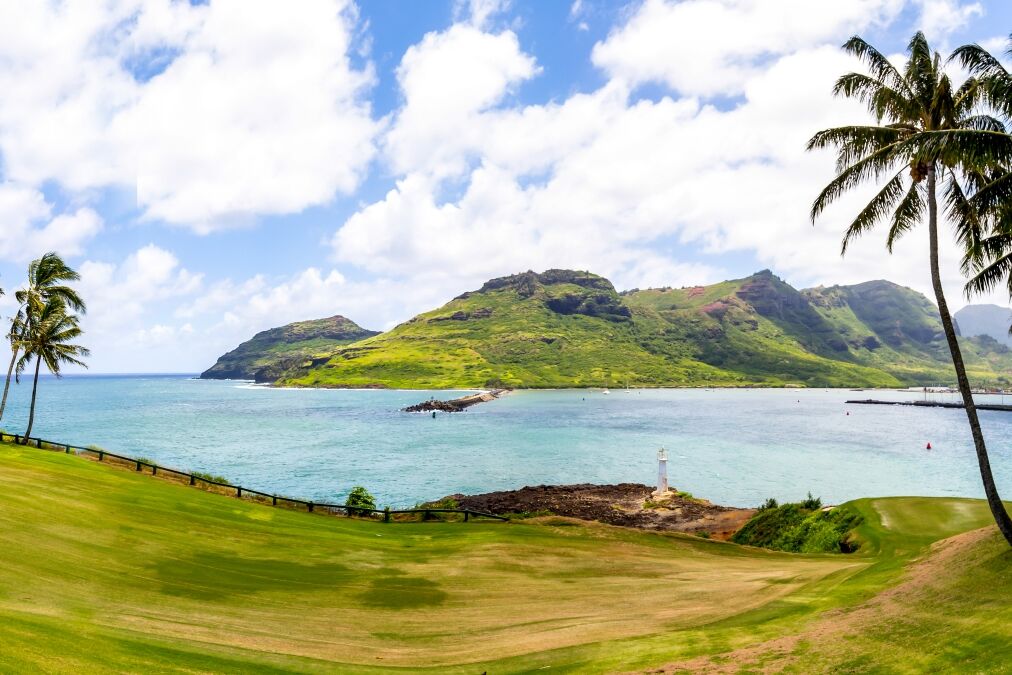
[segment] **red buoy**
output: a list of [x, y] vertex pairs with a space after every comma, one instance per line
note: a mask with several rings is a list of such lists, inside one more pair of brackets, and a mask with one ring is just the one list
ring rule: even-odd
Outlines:
[[927, 451], [932, 449], [931, 443], [929, 441], [926, 446]]

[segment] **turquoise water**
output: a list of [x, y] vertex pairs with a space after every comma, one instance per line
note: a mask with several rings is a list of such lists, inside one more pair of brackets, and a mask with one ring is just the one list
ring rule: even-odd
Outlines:
[[[977, 466], [962, 410], [846, 405], [845, 399], [874, 397], [906, 400], [922, 394], [828, 390], [614, 390], [609, 396], [593, 390], [519, 392], [455, 415], [405, 414], [399, 409], [433, 396], [449, 399], [451, 392], [268, 389], [235, 382], [193, 380], [185, 376], [78, 377], [41, 380], [35, 436], [81, 445], [96, 444], [122, 454], [147, 457], [168, 466], [214, 472], [250, 488], [316, 500], [340, 500], [354, 484], [365, 485], [384, 504], [400, 506], [457, 492], [472, 493], [537, 484], [633, 481], [651, 483], [655, 480], [657, 448], [668, 447], [671, 484], [721, 504], [754, 505], [766, 498], [797, 499], [810, 490], [830, 503], [870, 495], [943, 495], [982, 496]], [[1012, 497], [1012, 413], [981, 412], [993, 466], [1004, 494]], [[24, 383], [12, 391], [11, 407], [1, 424], [8, 431], [23, 433], [30, 390]]]

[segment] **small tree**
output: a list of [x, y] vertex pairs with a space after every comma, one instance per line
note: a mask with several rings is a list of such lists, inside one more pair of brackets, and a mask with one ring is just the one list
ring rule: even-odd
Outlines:
[[356, 486], [352, 488], [346, 501], [349, 515], [360, 516], [366, 516], [371, 514], [371, 510], [376, 509], [375, 498], [362, 486]]

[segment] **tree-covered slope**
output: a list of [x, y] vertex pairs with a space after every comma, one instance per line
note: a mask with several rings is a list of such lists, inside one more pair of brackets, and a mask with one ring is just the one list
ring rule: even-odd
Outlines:
[[263, 382], [273, 382], [287, 368], [300, 365], [317, 355], [328, 353], [335, 347], [351, 343], [378, 334], [362, 328], [352, 321], [342, 316], [334, 316], [326, 319], [298, 322], [260, 332], [251, 339], [219, 358], [215, 364], [200, 376], [205, 379], [253, 379]]

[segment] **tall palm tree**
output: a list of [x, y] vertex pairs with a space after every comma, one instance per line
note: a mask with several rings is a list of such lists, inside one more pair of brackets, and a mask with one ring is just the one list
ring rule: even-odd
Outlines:
[[60, 377], [63, 364], [73, 364], [87, 367], [81, 359], [89, 355], [89, 349], [70, 343], [82, 334], [76, 315], [67, 314], [67, 308], [62, 299], [50, 298], [37, 312], [27, 330], [23, 334], [18, 345], [23, 352], [16, 365], [16, 372], [19, 377], [34, 358], [35, 364], [33, 385], [28, 424], [23, 443], [27, 444], [34, 423], [38, 384], [41, 366], [44, 362], [50, 373]]
[[932, 51], [922, 33], [916, 33], [908, 45], [909, 58], [902, 70], [860, 37], [852, 37], [842, 48], [863, 61], [870, 73], [849, 73], [838, 79], [833, 93], [865, 102], [876, 124], [828, 129], [815, 134], [807, 145], [809, 150], [831, 147], [837, 149], [837, 175], [814, 201], [811, 211], [812, 222], [836, 199], [866, 181], [886, 182], [849, 225], [843, 240], [843, 253], [854, 239], [885, 220], [889, 226], [885, 245], [891, 253], [896, 241], [926, 217], [929, 237], [929, 263], [932, 286], [971, 432], [987, 500], [1000, 531], [1012, 546], [1012, 523], [995, 486], [988, 455], [953, 321], [944, 295], [939, 266], [938, 195], [941, 190], [945, 214], [954, 225], [957, 239], [970, 259], [976, 255], [986, 234], [970, 203], [964, 184], [977, 183], [982, 167], [991, 166], [996, 156], [1010, 153], [1004, 125], [995, 117], [977, 113], [983, 91], [978, 80], [972, 77], [956, 88], [942, 69], [941, 57]]
[[3, 417], [12, 376], [19, 353], [18, 344], [26, 330], [30, 328], [33, 312], [38, 312], [51, 299], [58, 299], [75, 312], [86, 313], [86, 305], [76, 291], [65, 283], [80, 280], [79, 274], [67, 265], [57, 253], [49, 252], [29, 264], [26, 286], [14, 294], [20, 308], [12, 321], [11, 329], [7, 337], [10, 342], [12, 354], [0, 403], [0, 420]]

